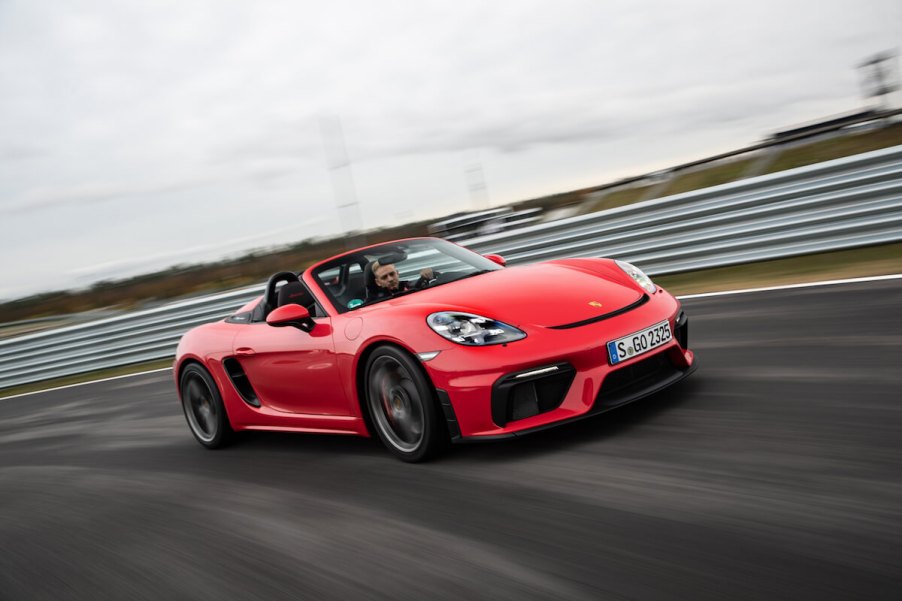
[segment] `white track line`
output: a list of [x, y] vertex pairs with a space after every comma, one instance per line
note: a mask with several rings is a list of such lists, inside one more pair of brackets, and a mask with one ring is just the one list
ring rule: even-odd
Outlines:
[[29, 392], [19, 394], [0, 398], [0, 402], [8, 400], [36, 394], [50, 392], [92, 384], [105, 382], [139, 376], [168, 371], [172, 371], [172, 368], [162, 368], [152, 370], [94, 380], [78, 383], [47, 389]]
[[[784, 290], [791, 289], [853, 283], [902, 279], [902, 274], [855, 278], [786, 285], [705, 293], [677, 296], [679, 300], [731, 295], [754, 292]], [[36, 391], [0, 398], [1, 401], [42, 393], [51, 392], [85, 385], [99, 383], [132, 377], [167, 371], [171, 371], [172, 368], [161, 368], [132, 374], [128, 374], [107, 378]]]
[[841, 284], [880, 281], [898, 279], [902, 278], [902, 274], [895, 274], [891, 275], [877, 276], [843, 279], [796, 284], [768, 287], [764, 287], [726, 291], [685, 295], [678, 296], [679, 300], [739, 294], [755, 292], [793, 289]]

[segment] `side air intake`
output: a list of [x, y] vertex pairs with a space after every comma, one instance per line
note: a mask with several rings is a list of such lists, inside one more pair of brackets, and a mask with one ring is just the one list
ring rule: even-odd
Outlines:
[[228, 358], [223, 361], [223, 365], [227, 373], [235, 388], [243, 400], [248, 404], [254, 407], [261, 407], [260, 401], [240, 363], [234, 358]]

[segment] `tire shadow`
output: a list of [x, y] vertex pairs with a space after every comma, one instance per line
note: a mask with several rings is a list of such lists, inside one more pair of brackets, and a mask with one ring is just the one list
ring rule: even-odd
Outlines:
[[[445, 463], [496, 462], [502, 463], [520, 460], [527, 457], [554, 453], [598, 441], [627, 434], [674, 409], [691, 403], [705, 389], [705, 379], [702, 373], [694, 375], [663, 391], [602, 414], [578, 420], [521, 437], [508, 440], [453, 444], [442, 454], [428, 463], [406, 466], [412, 469], [440, 466]], [[350, 460], [371, 466], [375, 463], [405, 466], [385, 449], [377, 437], [365, 438], [357, 436], [263, 431], [242, 431], [229, 446], [212, 452], [197, 448], [187, 463], [204, 465], [219, 462], [224, 459], [244, 467], [263, 464], [289, 466], [300, 462], [308, 466], [313, 462], [343, 463]], [[193, 447], [196, 443], [192, 440], [185, 447]]]

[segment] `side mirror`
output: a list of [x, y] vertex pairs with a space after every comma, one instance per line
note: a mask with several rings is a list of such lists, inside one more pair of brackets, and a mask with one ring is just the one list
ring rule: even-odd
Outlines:
[[294, 304], [287, 304], [272, 310], [266, 318], [266, 322], [271, 326], [278, 327], [291, 326], [296, 327], [305, 331], [310, 331], [314, 324], [307, 309], [300, 305]]
[[495, 254], [488, 254], [484, 257], [503, 267], [506, 266], [506, 261], [501, 255]]

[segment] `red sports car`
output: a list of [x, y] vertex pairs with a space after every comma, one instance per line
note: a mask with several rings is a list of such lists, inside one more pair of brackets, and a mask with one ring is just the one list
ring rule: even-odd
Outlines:
[[677, 300], [629, 263], [607, 259], [568, 259], [510, 267], [497, 255], [483, 256], [441, 239], [417, 238], [364, 247], [318, 263], [300, 274], [285, 271], [271, 276], [264, 294], [223, 321], [199, 326], [185, 334], [178, 347], [173, 371], [191, 433], [207, 448], [220, 447], [239, 430], [270, 430], [378, 436], [389, 450], [404, 461], [420, 461], [435, 455], [450, 441], [489, 440], [521, 435], [612, 409], [662, 389], [684, 378], [695, 369], [694, 355], [687, 347], [688, 321]]

